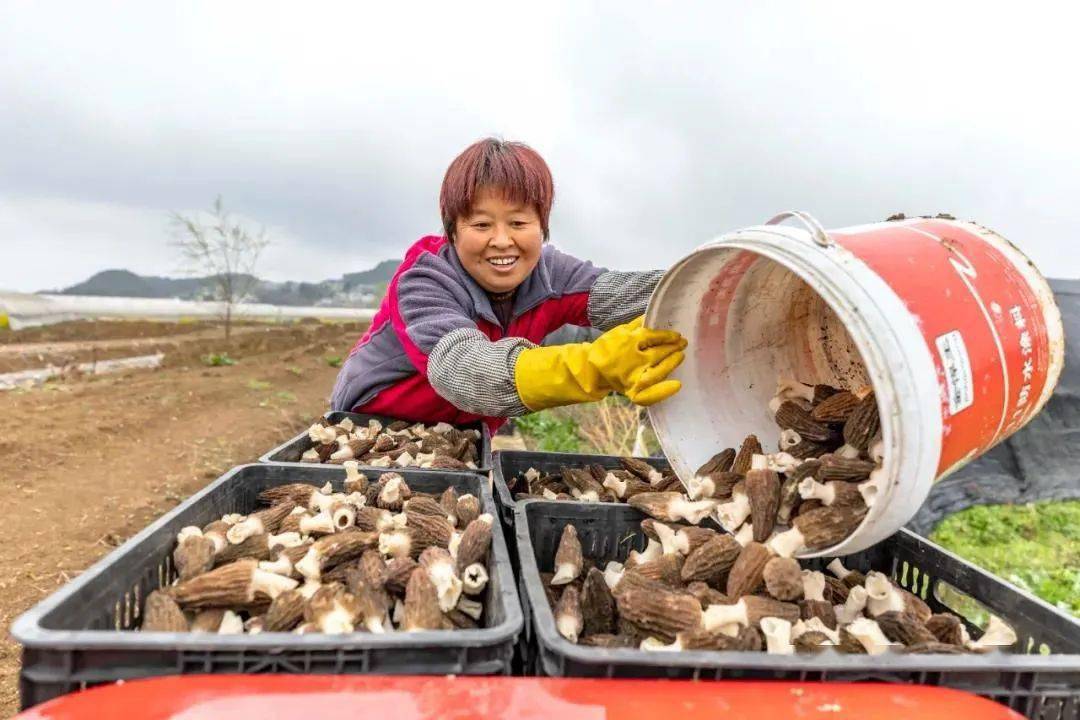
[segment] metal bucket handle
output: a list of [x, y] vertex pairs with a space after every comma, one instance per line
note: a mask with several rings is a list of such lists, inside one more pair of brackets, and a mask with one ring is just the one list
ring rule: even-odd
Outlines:
[[834, 246], [834, 242], [825, 231], [820, 223], [808, 213], [801, 211], [785, 211], [768, 220], [764, 225], [777, 225], [790, 218], [794, 218], [800, 221], [810, 233], [811, 237], [816, 244], [822, 247], [828, 248]]

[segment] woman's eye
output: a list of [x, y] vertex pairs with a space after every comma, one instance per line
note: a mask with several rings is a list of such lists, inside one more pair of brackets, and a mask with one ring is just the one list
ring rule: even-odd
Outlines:
[[525, 221], [515, 221], [511, 223], [513, 227], [518, 228], [518, 229], [526, 227], [529, 224]]
[[472, 223], [472, 227], [478, 230], [485, 230], [489, 228], [491, 224], [484, 222], [477, 223]]

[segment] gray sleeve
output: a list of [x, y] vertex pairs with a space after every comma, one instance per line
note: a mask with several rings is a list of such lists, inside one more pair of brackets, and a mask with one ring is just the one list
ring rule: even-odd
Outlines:
[[475, 414], [492, 417], [512, 417], [524, 415], [530, 412], [523, 404], [516, 388], [514, 370], [518, 355], [524, 350], [536, 346], [524, 338], [506, 338], [493, 342], [477, 328], [462, 328], [448, 333], [437, 342], [428, 357], [427, 377], [433, 388], [445, 399], [461, 409]]
[[630, 272], [608, 271], [601, 274], [595, 281], [589, 293], [587, 313], [590, 323], [593, 327], [605, 331], [630, 321], [643, 314], [654, 289], [665, 272], [661, 270]]

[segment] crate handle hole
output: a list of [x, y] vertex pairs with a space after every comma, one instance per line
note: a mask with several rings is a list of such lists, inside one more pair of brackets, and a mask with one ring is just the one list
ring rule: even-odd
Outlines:
[[943, 581], [937, 580], [933, 586], [933, 597], [948, 610], [968, 621], [972, 626], [983, 629], [987, 626], [991, 612], [988, 608], [974, 598]]

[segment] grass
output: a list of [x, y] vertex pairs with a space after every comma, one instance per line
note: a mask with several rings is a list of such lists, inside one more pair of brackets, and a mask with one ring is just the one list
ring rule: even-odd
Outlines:
[[328, 366], [334, 368], [340, 368], [343, 362], [343, 357], [336, 355], [328, 355], [324, 357], [324, 359]]
[[971, 562], [1028, 591], [1062, 610], [1080, 616], [1080, 501], [1048, 501], [1021, 505], [975, 506], [948, 517], [932, 532], [931, 539]]
[[582, 452], [582, 441], [578, 433], [577, 423], [571, 418], [556, 412], [548, 410], [528, 415], [517, 419], [516, 426], [523, 436], [530, 449], [552, 452], [561, 452], [578, 453]]
[[[517, 419], [516, 426], [530, 449], [543, 451], [593, 454], [624, 455], [632, 454], [637, 436], [639, 413], [637, 408], [624, 398], [616, 396], [611, 396], [599, 402], [542, 411]], [[659, 448], [652, 430], [646, 426], [645, 443], [648, 454], [656, 453]]]
[[226, 353], [212, 353], [207, 355], [202, 356], [201, 360], [204, 365], [212, 367], [225, 366], [231, 366], [237, 364], [237, 360], [233, 359]]

